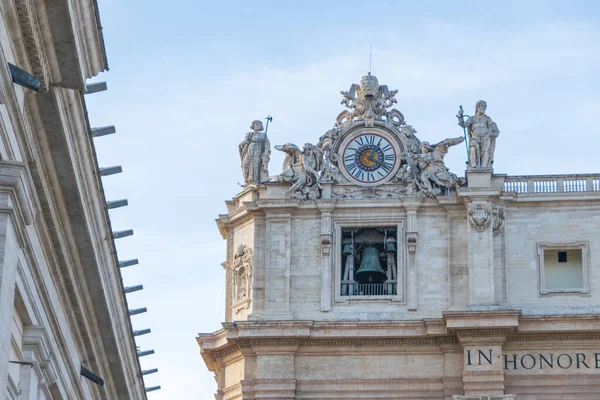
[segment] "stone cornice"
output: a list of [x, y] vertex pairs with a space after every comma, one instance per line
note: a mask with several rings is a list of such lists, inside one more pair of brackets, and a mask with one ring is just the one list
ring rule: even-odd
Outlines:
[[443, 312], [443, 317], [446, 323], [446, 326], [449, 332], [456, 330], [464, 330], [471, 329], [486, 330], [503, 329], [516, 330], [519, 324], [519, 320], [521, 315], [521, 311], [475, 311], [471, 312]]
[[[202, 354], [208, 364], [220, 368], [243, 357], [253, 357], [263, 354], [379, 354], [382, 350], [387, 353], [433, 354], [461, 352], [462, 346], [536, 344], [561, 342], [575, 346], [583, 342], [591, 344], [600, 341], [600, 331], [583, 333], [579, 332], [540, 332], [528, 334], [516, 334], [512, 325], [487, 328], [454, 329], [451, 334], [437, 335], [428, 335], [426, 324], [436, 326], [443, 323], [442, 319], [436, 320], [398, 322], [390, 321], [377, 322], [311, 321], [263, 321], [225, 323], [223, 329], [213, 334], [199, 335], [198, 341], [202, 349]], [[566, 319], [575, 320], [577, 316], [561, 317], [546, 317], [528, 317], [524, 319], [543, 321]], [[520, 313], [511, 311], [496, 312], [503, 318], [512, 317]], [[583, 320], [598, 320], [600, 316], [587, 315], [581, 316]], [[474, 314], [483, 314], [458, 312], [454, 315], [472, 318]], [[399, 328], [414, 336], [398, 337]]]
[[570, 342], [589, 341], [600, 342], [600, 332], [595, 333], [575, 333], [539, 334], [517, 335], [508, 336], [506, 342], [509, 343], [520, 343], [543, 342]]
[[134, 397], [145, 398], [139, 364], [131, 331], [131, 322], [127, 313], [127, 305], [121, 282], [112, 233], [99, 177], [96, 173], [97, 165], [82, 93], [63, 89], [52, 88], [48, 93], [38, 93], [34, 98], [33, 117], [39, 122], [36, 126], [38, 141], [33, 148], [40, 153], [33, 156], [36, 161], [34, 177], [43, 212], [38, 227], [42, 236], [47, 235], [42, 241], [56, 257], [56, 263], [50, 264], [59, 294], [67, 310], [70, 325], [81, 355], [90, 367], [105, 377], [107, 393], [129, 393]]

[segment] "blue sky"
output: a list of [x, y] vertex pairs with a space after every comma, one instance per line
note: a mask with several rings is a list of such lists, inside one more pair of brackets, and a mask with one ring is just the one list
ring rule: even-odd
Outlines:
[[[136, 340], [142, 349], [154, 348], [157, 354], [141, 358], [143, 368], [159, 367], [160, 373], [148, 376], [146, 386], [161, 384], [164, 389], [149, 394], [150, 399], [211, 399], [217, 385], [204, 367], [195, 338], [197, 333], [218, 330], [224, 314], [223, 305], [225, 245], [213, 220], [226, 209], [223, 202], [238, 193], [242, 178], [237, 147], [254, 119], [275, 116], [268, 133], [272, 144], [316, 142], [342, 110], [340, 90], [346, 90], [369, 70], [369, 45], [373, 50], [373, 71], [380, 83], [399, 90], [397, 106], [422, 140], [433, 142], [463, 134], [454, 117], [460, 104], [471, 115], [476, 101], [483, 98], [500, 130], [495, 157], [495, 172], [513, 175], [600, 172], [596, 148], [600, 144], [598, 122], [600, 108], [600, 3], [592, 1], [326, 1], [134, 1], [98, 0], [110, 70], [92, 81], [107, 80], [109, 91], [86, 96], [92, 126], [117, 125], [118, 134], [95, 139], [101, 166], [122, 165], [125, 173], [104, 178], [107, 199], [129, 198], [130, 207], [110, 211], [114, 230], [134, 228], [135, 236], [117, 241], [120, 259], [140, 258], [140, 265], [122, 269], [125, 285], [144, 284], [146, 290], [127, 295], [131, 308], [147, 306], [149, 313], [132, 317], [134, 329], [151, 328], [153, 332]], [[447, 165], [458, 175], [464, 175], [465, 148], [457, 146], [447, 156]], [[270, 166], [271, 175], [280, 173], [283, 156], [274, 151]]]

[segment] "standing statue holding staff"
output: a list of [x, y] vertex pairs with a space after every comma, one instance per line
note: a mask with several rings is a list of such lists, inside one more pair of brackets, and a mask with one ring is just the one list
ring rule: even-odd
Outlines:
[[268, 164], [271, 152], [270, 145], [266, 132], [263, 132], [263, 123], [259, 120], [254, 120], [251, 125], [251, 130], [246, 136], [244, 141], [240, 143], [239, 150], [244, 178], [245, 185], [257, 185], [267, 181], [269, 176], [268, 171]]
[[492, 168], [496, 137], [500, 134], [497, 126], [490, 117], [485, 114], [487, 106], [485, 101], [481, 100], [476, 103], [476, 110], [475, 115], [470, 117], [465, 121], [463, 111], [461, 106], [457, 116], [459, 125], [465, 129], [469, 140], [468, 150], [469, 168]]

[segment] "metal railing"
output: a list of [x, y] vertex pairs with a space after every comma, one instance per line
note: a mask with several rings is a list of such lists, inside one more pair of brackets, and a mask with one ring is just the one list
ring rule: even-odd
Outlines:
[[397, 282], [393, 281], [389, 281], [384, 283], [378, 283], [360, 284], [356, 282], [342, 282], [342, 287], [341, 296], [388, 296], [397, 294]]
[[504, 191], [508, 192], [523, 193], [563, 193], [586, 192], [595, 192], [600, 191], [600, 174], [585, 174], [581, 175], [554, 175], [532, 176], [518, 176], [506, 177], [504, 184]]

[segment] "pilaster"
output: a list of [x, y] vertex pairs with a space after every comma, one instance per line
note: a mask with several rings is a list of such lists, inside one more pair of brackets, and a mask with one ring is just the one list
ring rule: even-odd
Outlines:
[[406, 210], [407, 218], [406, 238], [408, 255], [407, 287], [406, 300], [408, 311], [416, 311], [418, 307], [418, 276], [417, 253], [418, 226], [417, 215], [417, 211], [421, 204], [421, 198], [403, 198], [402, 201], [403, 205]]
[[266, 217], [266, 254], [265, 277], [265, 313], [269, 314], [270, 318], [285, 319], [291, 319], [290, 309], [291, 271], [291, 213], [268, 213]]
[[519, 323], [520, 313], [515, 311], [503, 311], [495, 312], [450, 312], [444, 313], [444, 317], [448, 331], [456, 334], [463, 349], [463, 370], [462, 374], [463, 392], [465, 396], [492, 396], [504, 395], [504, 379], [503, 346], [508, 336], [516, 330]]
[[331, 251], [333, 239], [332, 222], [333, 202], [322, 202], [319, 206], [321, 213], [321, 232], [320, 236], [321, 240], [321, 303], [320, 310], [326, 312], [331, 310], [332, 297], [331, 288], [332, 288], [331, 284], [333, 279], [332, 268], [332, 255]]
[[458, 195], [463, 198], [467, 207], [468, 230], [467, 234], [468, 240], [468, 261], [469, 295], [467, 306], [467, 310], [486, 310], [498, 308], [499, 300], [496, 291], [496, 280], [494, 260], [494, 206], [493, 201], [498, 198], [501, 188], [492, 186], [492, 173], [491, 169], [480, 168], [467, 170], [468, 187], [460, 190]]
[[39, 205], [34, 195], [33, 183], [27, 167], [25, 163], [0, 160], [0, 167], [0, 388], [7, 388], [7, 381], [11, 340], [11, 332], [18, 259], [19, 252], [26, 246], [26, 226], [33, 224], [34, 217], [37, 212]]

